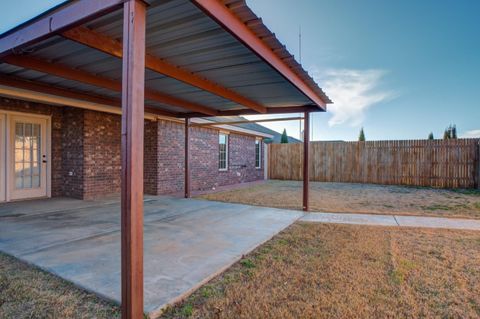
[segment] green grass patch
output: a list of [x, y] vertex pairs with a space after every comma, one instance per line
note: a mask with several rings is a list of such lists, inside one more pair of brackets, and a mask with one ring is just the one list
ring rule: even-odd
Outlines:
[[187, 303], [183, 305], [180, 312], [182, 316], [187, 317], [187, 318], [192, 316], [193, 312], [193, 305], [191, 303]]
[[411, 271], [416, 268], [416, 266], [414, 262], [406, 259], [400, 259], [396, 268], [390, 272], [390, 277], [393, 283], [397, 285], [400, 285], [404, 283], [407, 275]]
[[244, 267], [248, 269], [256, 268], [255, 267], [255, 266], [254, 262], [250, 259], [246, 258], [248, 259], [244, 259], [240, 261], [240, 264]]

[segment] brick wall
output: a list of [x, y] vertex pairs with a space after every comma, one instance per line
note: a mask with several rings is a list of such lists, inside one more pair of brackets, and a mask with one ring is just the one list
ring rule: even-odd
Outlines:
[[[190, 154], [191, 186], [192, 190], [205, 190], [226, 185], [264, 179], [263, 160], [263, 148], [262, 152], [262, 169], [255, 169], [255, 137], [231, 133], [229, 137], [229, 163], [227, 171], [218, 171], [218, 130], [198, 127], [190, 127]], [[158, 194], [165, 194], [183, 191], [184, 179], [184, 124], [163, 121], [159, 121], [158, 131], [159, 139], [158, 148], [159, 152], [158, 165]]]
[[84, 110], [75, 108], [66, 107], [63, 112], [62, 133], [62, 165], [63, 187], [63, 196], [78, 198], [83, 198], [83, 193], [84, 189], [83, 180], [84, 168], [83, 164], [84, 158], [84, 138], [83, 134], [84, 130]]
[[[121, 116], [113, 114], [85, 110], [84, 123], [84, 164], [83, 199], [92, 199], [110, 195], [119, 194], [121, 190]], [[157, 123], [147, 120], [145, 121], [144, 160], [144, 192], [147, 194], [159, 194], [155, 180], [157, 175], [157, 158], [158, 156], [156, 139], [157, 129]]]
[[88, 199], [101, 197], [107, 195], [119, 193], [121, 188], [121, 117], [118, 115], [86, 110], [84, 117], [84, 183], [84, 192], [83, 196]]
[[157, 122], [158, 128], [157, 151], [158, 149], [157, 174], [157, 194], [167, 194], [182, 191], [184, 182], [184, 125], [182, 124], [161, 120]]
[[191, 151], [190, 163], [191, 169], [191, 190], [201, 190], [210, 189], [218, 185], [218, 181], [225, 172], [220, 172], [218, 168], [218, 131], [212, 129], [197, 127], [192, 127], [190, 135]]
[[[227, 171], [218, 171], [218, 130], [196, 127], [190, 127], [190, 177], [192, 190], [205, 190], [220, 186], [253, 181], [263, 179], [263, 148], [262, 152], [262, 169], [255, 169], [255, 137], [230, 133], [229, 138], [229, 166]], [[157, 150], [158, 154], [157, 171], [158, 175], [157, 182], [157, 194], [167, 194], [184, 191], [184, 176], [185, 155], [184, 151], [185, 137], [184, 124], [167, 121], [158, 121], [157, 135], [158, 139]]]
[[229, 134], [228, 143], [228, 169], [225, 171], [219, 171], [218, 152], [218, 139], [219, 131], [212, 129], [192, 127], [191, 154], [191, 167], [192, 190], [202, 190], [211, 189], [220, 186], [253, 181], [263, 179], [264, 173], [263, 169], [255, 169], [255, 137], [251, 136], [232, 133]]
[[144, 140], [144, 190], [145, 194], [150, 194], [154, 195], [158, 193], [157, 183], [158, 173], [158, 164], [157, 159], [159, 155], [158, 153], [157, 142], [158, 126], [156, 122], [150, 121], [145, 121]]
[[[12, 111], [52, 115], [52, 196], [64, 196], [85, 199], [90, 199], [119, 193], [121, 186], [121, 117], [117, 115], [75, 108], [54, 106], [5, 98], [0, 98], [0, 109]], [[218, 131], [208, 128], [192, 127], [190, 135], [191, 155], [191, 190], [206, 190], [219, 186], [263, 179], [264, 169], [255, 169], [255, 137], [237, 134], [229, 134], [229, 165], [227, 171], [218, 171]], [[145, 121], [145, 143], [144, 164], [145, 194], [166, 194], [184, 191], [184, 124], [160, 120], [156, 122]]]

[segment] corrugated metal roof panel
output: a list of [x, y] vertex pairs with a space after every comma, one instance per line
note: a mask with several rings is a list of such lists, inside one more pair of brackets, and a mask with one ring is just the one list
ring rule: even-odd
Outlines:
[[[251, 100], [268, 107], [299, 106], [313, 103], [310, 99], [254, 53], [188, 0], [152, 0], [147, 12], [147, 52], [150, 54], [236, 92]], [[122, 60], [56, 35], [55, 36], [30, 47], [21, 53], [111, 79], [120, 81], [122, 74]], [[246, 107], [177, 80], [146, 69], [146, 87], [179, 98], [204, 105], [218, 110], [241, 109]], [[227, 7], [280, 56], [316, 92], [328, 101], [326, 96], [285, 48], [263, 24], [261, 20], [248, 8], [243, 0], [239, 1], [223, 0]], [[70, 89], [117, 97], [119, 93], [73, 81], [64, 79], [34, 71], [26, 70], [6, 64], [0, 64], [1, 74], [11, 74], [21, 78], [47, 83]], [[121, 41], [123, 14], [121, 10], [104, 16], [86, 24], [91, 30]], [[176, 107], [167, 107], [178, 112], [189, 111]], [[162, 103], [156, 103], [161, 108]]]

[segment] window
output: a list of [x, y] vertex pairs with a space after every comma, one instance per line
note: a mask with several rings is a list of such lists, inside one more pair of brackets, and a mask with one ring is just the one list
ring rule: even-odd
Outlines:
[[255, 141], [255, 167], [257, 168], [261, 168], [261, 144], [262, 146], [261, 140], [257, 139]]
[[226, 134], [220, 133], [219, 136], [219, 170], [227, 170], [228, 164], [228, 135]]
[[40, 124], [15, 122], [15, 138], [14, 142], [15, 148], [15, 188], [19, 189], [36, 188], [40, 187], [40, 170], [41, 166], [40, 151]]

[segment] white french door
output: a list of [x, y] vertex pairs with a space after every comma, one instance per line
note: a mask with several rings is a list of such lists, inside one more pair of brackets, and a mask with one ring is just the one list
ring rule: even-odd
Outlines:
[[8, 115], [8, 121], [9, 127], [6, 131], [8, 132], [6, 149], [7, 151], [7, 165], [6, 169], [7, 191], [6, 189], [7, 200], [14, 200], [41, 197], [46, 197], [48, 193], [47, 188], [48, 175], [47, 156], [47, 118], [23, 116], [14, 114], [16, 115]]
[[0, 202], [6, 201], [6, 163], [7, 159], [6, 154], [6, 116], [4, 113], [0, 113]]

